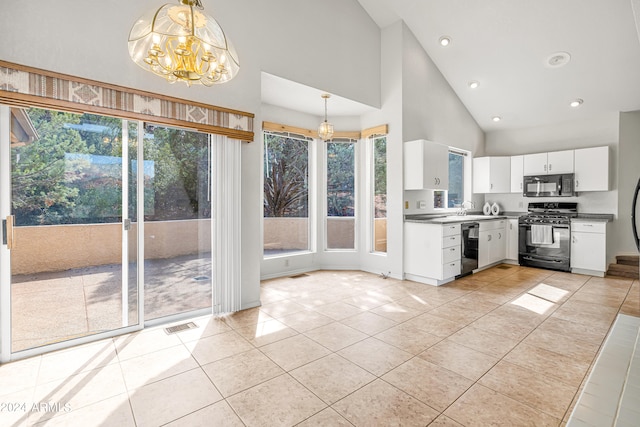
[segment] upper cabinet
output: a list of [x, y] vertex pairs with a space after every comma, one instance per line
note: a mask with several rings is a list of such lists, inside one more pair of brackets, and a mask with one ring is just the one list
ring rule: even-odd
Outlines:
[[448, 146], [425, 140], [417, 140], [404, 143], [404, 190], [441, 189], [445, 190], [448, 189], [448, 176], [449, 150]]
[[509, 193], [511, 176], [510, 171], [511, 161], [511, 157], [481, 157], [473, 159], [473, 193]]
[[511, 156], [510, 173], [511, 177], [510, 192], [523, 194], [524, 189], [523, 188], [524, 162], [524, 155], [517, 155], [515, 156]]
[[540, 175], [551, 174], [574, 173], [574, 150], [531, 154], [524, 155], [523, 164], [524, 175]]
[[579, 192], [586, 191], [609, 191], [609, 146], [598, 147], [581, 149], [575, 149], [575, 191]]

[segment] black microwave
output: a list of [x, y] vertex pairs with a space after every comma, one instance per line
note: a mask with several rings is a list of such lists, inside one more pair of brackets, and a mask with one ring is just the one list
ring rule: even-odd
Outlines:
[[555, 174], [551, 175], [545, 175], [523, 176], [523, 195], [526, 197], [567, 197], [575, 195], [574, 186], [574, 174]]

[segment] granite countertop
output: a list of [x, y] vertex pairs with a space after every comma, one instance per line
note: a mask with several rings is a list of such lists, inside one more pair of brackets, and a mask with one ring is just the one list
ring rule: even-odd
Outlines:
[[[515, 219], [529, 212], [507, 211], [503, 212], [498, 215], [484, 215], [480, 212], [470, 211], [465, 215], [457, 215], [453, 213], [449, 214], [413, 214], [405, 215], [404, 222], [425, 223], [439, 224], [446, 223], [452, 223], [489, 220], [496, 219]], [[614, 220], [614, 214], [579, 213], [573, 220], [584, 221], [601, 221], [608, 222]]]
[[577, 217], [576, 217], [571, 220], [578, 220], [601, 221], [608, 222], [614, 220], [614, 215], [612, 214], [606, 214], [584, 213], [578, 213]]

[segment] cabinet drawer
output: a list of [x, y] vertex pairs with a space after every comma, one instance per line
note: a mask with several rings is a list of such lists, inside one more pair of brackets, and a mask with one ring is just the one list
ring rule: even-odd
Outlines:
[[443, 263], [449, 263], [456, 260], [460, 260], [460, 254], [461, 252], [459, 244], [458, 246], [454, 246], [446, 248], [443, 248], [442, 253], [442, 257]]
[[457, 235], [452, 235], [444, 237], [443, 238], [442, 248], [447, 248], [453, 246], [459, 246], [461, 243], [461, 237], [458, 233]]
[[460, 274], [461, 270], [461, 263], [459, 259], [458, 260], [444, 264], [443, 267], [443, 277], [444, 279], [456, 276]]
[[442, 226], [443, 230], [443, 236], [449, 236], [458, 234], [459, 235], [461, 233], [460, 224], [452, 224], [448, 225], [444, 225]]
[[571, 231], [580, 232], [602, 233], [606, 233], [606, 222], [571, 222]]
[[507, 220], [503, 219], [499, 220], [485, 220], [479, 221], [479, 231], [485, 231], [503, 228], [507, 228], [506, 227]]

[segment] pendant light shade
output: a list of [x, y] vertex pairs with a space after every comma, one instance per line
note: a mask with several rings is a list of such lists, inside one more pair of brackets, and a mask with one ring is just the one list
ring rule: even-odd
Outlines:
[[334, 133], [334, 126], [327, 121], [327, 99], [330, 98], [331, 94], [323, 94], [320, 96], [324, 99], [325, 107], [325, 113], [324, 122], [322, 122], [318, 128], [318, 137], [324, 141], [330, 140]]
[[208, 86], [227, 82], [235, 77], [240, 69], [237, 53], [214, 18], [204, 13], [200, 0], [179, 0], [177, 4], [166, 4], [156, 10], [152, 10], [137, 20], [130, 31], [128, 45], [130, 55], [133, 61], [141, 67], [164, 78], [171, 83], [182, 81], [188, 85], [201, 84]]

